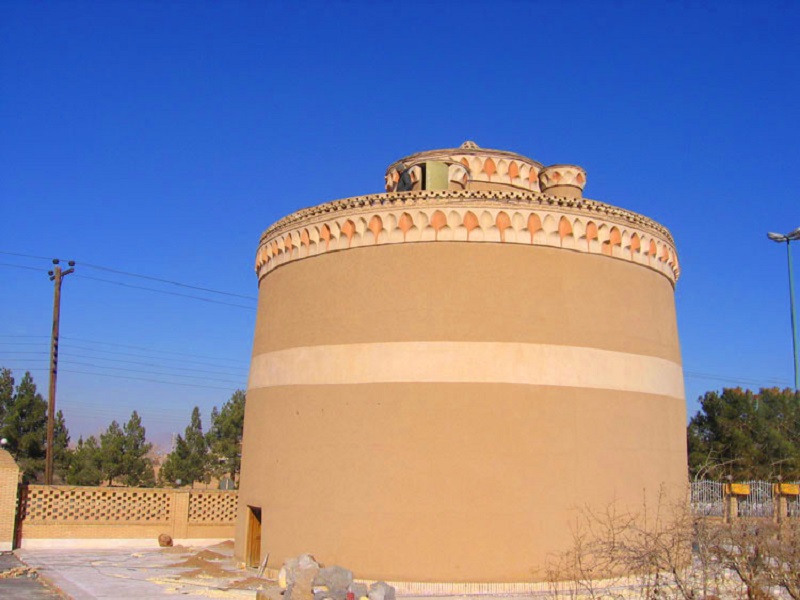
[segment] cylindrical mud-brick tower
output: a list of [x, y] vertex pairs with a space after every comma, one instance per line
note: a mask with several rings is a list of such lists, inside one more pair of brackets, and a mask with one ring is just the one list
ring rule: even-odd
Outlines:
[[544, 579], [548, 560], [571, 547], [576, 513], [586, 507], [639, 511], [647, 500], [652, 508], [661, 492], [675, 498], [686, 490], [685, 404], [673, 292], [679, 269], [672, 237], [664, 227], [638, 214], [582, 197], [586, 173], [572, 165], [545, 166], [515, 153], [483, 149], [469, 141], [459, 148], [418, 153], [388, 167], [385, 193], [338, 200], [296, 212], [266, 229], [257, 252], [259, 303], [247, 399], [236, 547], [237, 556], [253, 565], [269, 555], [268, 567], [277, 569], [286, 558], [310, 551], [322, 562], [351, 568], [357, 577], [412, 582], [530, 582]]

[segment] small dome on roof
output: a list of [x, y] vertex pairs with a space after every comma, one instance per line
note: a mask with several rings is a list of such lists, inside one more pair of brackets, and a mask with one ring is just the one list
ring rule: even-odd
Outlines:
[[477, 143], [471, 140], [466, 140], [461, 144], [460, 148], [463, 149], [477, 149], [481, 148], [477, 145]]

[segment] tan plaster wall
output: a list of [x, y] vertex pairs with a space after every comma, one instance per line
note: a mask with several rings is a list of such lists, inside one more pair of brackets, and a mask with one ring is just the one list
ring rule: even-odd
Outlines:
[[[643, 507], [645, 489], [652, 507], [660, 484], [685, 485], [684, 408], [680, 399], [606, 391], [482, 384], [381, 384], [375, 385], [271, 388], [252, 392], [248, 398], [247, 424], [258, 423], [260, 434], [246, 439], [240, 508], [250, 504], [262, 507], [262, 555], [270, 552], [270, 566], [278, 568], [285, 558], [309, 551], [326, 564], [343, 564], [362, 577], [420, 581], [522, 581], [541, 578], [549, 555], [568, 549], [577, 509], [616, 502], [618, 509]], [[236, 542], [242, 539], [241, 519]]]
[[681, 362], [672, 286], [662, 275], [641, 266], [599, 256], [546, 247], [450, 242], [407, 244], [352, 249], [317, 256], [281, 266], [261, 280], [253, 355], [291, 347], [365, 342], [420, 341], [488, 341], [523, 342], [583, 346], [655, 356]]
[[543, 189], [543, 193], [550, 195], [559, 197], [576, 198], [582, 197], [582, 190], [578, 187], [567, 185], [556, 185]]
[[[543, 577], [548, 555], [567, 549], [571, 539], [569, 526], [579, 508], [616, 502], [619, 509], [643, 507], [645, 490], [652, 505], [662, 483], [679, 496], [686, 485], [685, 406], [681, 397], [621, 390], [505, 383], [409, 382], [261, 387], [248, 390], [236, 550], [243, 557], [247, 504], [262, 507], [262, 556], [270, 553], [269, 567], [278, 567], [286, 557], [309, 551], [326, 564], [342, 564], [362, 577], [415, 581], [524, 581]], [[672, 288], [667, 278], [643, 267], [603, 257], [549, 248], [447, 243], [359, 248], [302, 260], [278, 268], [262, 279], [253, 358], [278, 350], [314, 346], [425, 341], [505, 342], [587, 347], [680, 362]]]

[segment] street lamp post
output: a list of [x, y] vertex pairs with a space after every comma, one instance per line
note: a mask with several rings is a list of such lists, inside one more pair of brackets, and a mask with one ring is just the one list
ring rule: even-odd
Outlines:
[[793, 275], [791, 248], [790, 242], [800, 240], [800, 227], [787, 234], [767, 233], [769, 239], [778, 243], [786, 243], [787, 248], [789, 279], [790, 301], [790, 307], [794, 363], [794, 385], [796, 393], [800, 388], [800, 364], [798, 361], [798, 345], [795, 306]]

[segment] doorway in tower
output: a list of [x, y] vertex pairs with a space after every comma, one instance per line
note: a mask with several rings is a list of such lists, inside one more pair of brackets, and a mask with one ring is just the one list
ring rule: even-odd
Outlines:
[[261, 554], [261, 507], [248, 506], [248, 510], [246, 556], [246, 567], [260, 568]]

